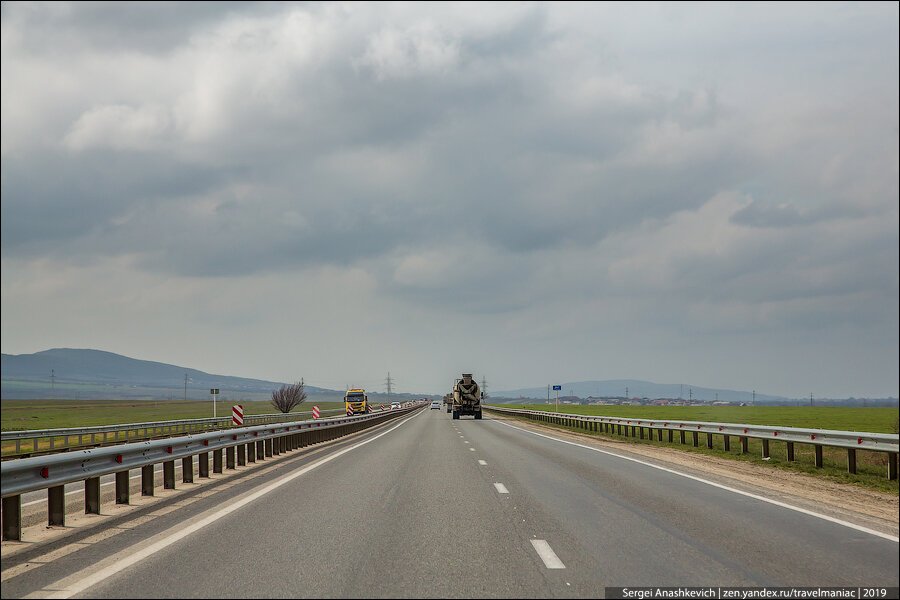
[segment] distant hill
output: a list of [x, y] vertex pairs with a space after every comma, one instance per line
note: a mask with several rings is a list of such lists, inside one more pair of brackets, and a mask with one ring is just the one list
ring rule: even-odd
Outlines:
[[[51, 398], [51, 370], [54, 377], [52, 384], [54, 397], [63, 398], [70, 397], [141, 396], [181, 398], [185, 388], [185, 374], [188, 378], [188, 389], [195, 400], [199, 392], [208, 394], [210, 388], [219, 388], [223, 394], [252, 397], [258, 394], [268, 395], [285, 383], [206, 373], [199, 370], [158, 362], [135, 359], [99, 350], [58, 348], [32, 354], [14, 355], [0, 354], [0, 375], [3, 398]], [[343, 392], [306, 385], [306, 392], [311, 395], [322, 394], [342, 396]]]
[[[660, 384], [637, 380], [604, 380], [561, 383], [560, 396], [576, 396], [582, 398], [595, 397], [624, 397], [627, 389], [629, 398], [677, 398], [714, 401], [739, 402], [750, 402], [754, 399], [752, 391], [741, 391], [701, 387], [684, 384]], [[495, 398], [516, 398], [547, 399], [547, 386], [503, 391], [492, 391], [490, 395]], [[764, 394], [757, 392], [755, 396], [756, 402], [762, 403], [783, 402], [789, 401], [789, 398]], [[550, 390], [550, 399], [555, 398], [555, 391]]]

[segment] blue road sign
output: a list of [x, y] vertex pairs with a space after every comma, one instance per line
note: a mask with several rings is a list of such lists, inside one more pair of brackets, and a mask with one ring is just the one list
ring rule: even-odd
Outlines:
[[561, 390], [561, 385], [555, 385], [551, 388], [554, 390]]

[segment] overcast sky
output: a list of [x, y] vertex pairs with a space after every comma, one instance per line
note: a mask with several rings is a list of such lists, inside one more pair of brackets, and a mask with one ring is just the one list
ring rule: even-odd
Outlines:
[[389, 371], [397, 392], [444, 393], [461, 372], [472, 372], [493, 391], [573, 381], [630, 378], [801, 397], [898, 396], [898, 3], [603, 4], [57, 3], [2, 3], [2, 353], [23, 354], [59, 347], [97, 349], [229, 375], [382, 391]]

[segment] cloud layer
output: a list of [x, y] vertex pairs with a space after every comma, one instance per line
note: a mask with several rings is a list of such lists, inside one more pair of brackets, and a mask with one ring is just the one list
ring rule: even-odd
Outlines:
[[440, 392], [463, 370], [486, 376], [491, 387], [514, 388], [565, 380], [629, 378], [759, 390], [780, 395], [898, 395], [898, 10], [895, 4], [760, 5], [408, 4], [2, 4], [2, 351], [17, 354], [59, 346], [90, 347], [242, 376], [381, 388], [388, 370], [405, 391]]

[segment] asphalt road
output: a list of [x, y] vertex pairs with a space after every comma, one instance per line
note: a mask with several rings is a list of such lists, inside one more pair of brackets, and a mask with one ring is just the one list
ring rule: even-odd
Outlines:
[[405, 597], [603, 597], [606, 586], [898, 586], [898, 542], [635, 461], [535, 434], [499, 418], [453, 420], [445, 411], [427, 409], [337, 442], [301, 449], [212, 482], [179, 485], [182, 491], [111, 517], [103, 529], [88, 529], [2, 557], [2, 596], [122, 598], [166, 597]]

